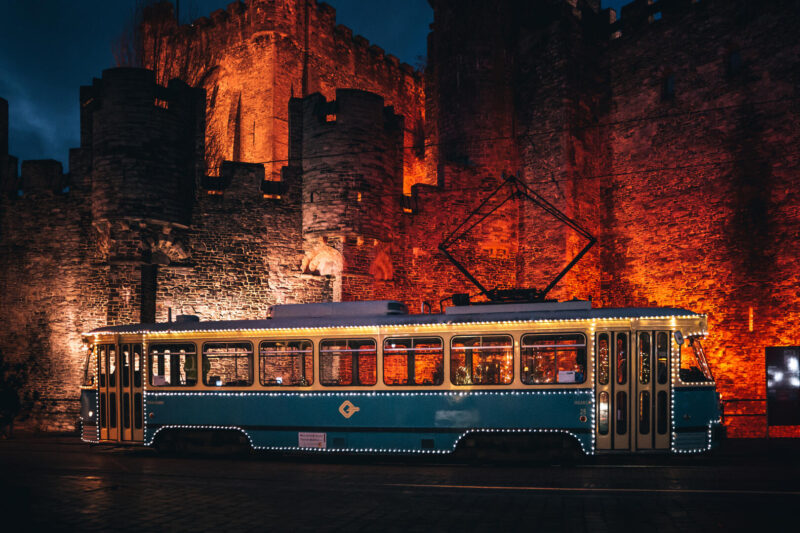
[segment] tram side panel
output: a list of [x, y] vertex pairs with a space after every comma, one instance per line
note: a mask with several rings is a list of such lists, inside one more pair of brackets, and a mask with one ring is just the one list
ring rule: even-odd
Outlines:
[[576, 439], [586, 454], [593, 451], [592, 416], [592, 390], [588, 388], [529, 391], [512, 390], [403, 392], [356, 392], [282, 393], [234, 392], [148, 393], [145, 442], [152, 445], [161, 431], [173, 429], [234, 429], [245, 433], [256, 449], [311, 449], [316, 448], [361, 451], [444, 453], [452, 451], [463, 437], [475, 432], [540, 433], [562, 433]]
[[720, 418], [719, 399], [714, 386], [700, 386], [692, 387], [681, 386], [673, 388], [673, 435], [672, 450], [679, 453], [694, 453], [710, 450], [718, 446], [721, 436], [722, 426]]

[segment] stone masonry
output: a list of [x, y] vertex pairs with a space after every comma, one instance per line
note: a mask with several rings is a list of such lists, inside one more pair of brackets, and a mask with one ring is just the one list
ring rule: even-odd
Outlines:
[[[335, 10], [314, 0], [255, 0], [235, 3], [189, 25], [177, 26], [170, 3], [154, 4], [143, 13], [139, 68], [111, 68], [81, 92], [81, 146], [70, 152], [69, 174], [54, 160], [19, 162], [8, 153], [8, 104], [0, 99], [0, 315], [5, 327], [0, 349], [12, 359], [31, 362], [30, 389], [41, 397], [27, 424], [53, 430], [72, 424], [84, 359], [79, 333], [104, 324], [166, 320], [169, 310], [214, 319], [262, 317], [273, 303], [397, 298], [415, 312], [452, 294], [477, 292], [436, 248], [461, 220], [502, 182], [502, 172], [513, 173], [597, 237], [598, 245], [550, 292], [551, 299], [592, 298], [595, 306], [678, 306], [709, 314], [710, 336], [706, 348], [722, 394], [728, 398], [765, 398], [764, 347], [800, 344], [797, 331], [800, 278], [800, 180], [798, 176], [800, 1], [694, 0], [634, 0], [618, 15], [595, 0], [431, 0], [434, 16], [425, 71], [420, 73], [335, 22]], [[511, 201], [451, 249], [489, 288], [542, 287], [583, 247], [584, 239], [526, 202]], [[762, 436], [766, 421], [758, 416], [728, 419], [732, 436]], [[796, 436], [800, 428], [783, 428], [776, 434]]]

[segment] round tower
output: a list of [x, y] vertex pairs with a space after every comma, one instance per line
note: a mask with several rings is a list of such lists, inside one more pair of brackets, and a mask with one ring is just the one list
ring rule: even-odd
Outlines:
[[95, 220], [129, 218], [181, 223], [188, 222], [195, 180], [198, 151], [197, 132], [198, 103], [204, 100], [199, 92], [178, 81], [171, 82], [168, 88], [156, 85], [152, 71], [132, 68], [117, 68], [104, 71], [103, 77], [81, 93], [84, 142], [91, 147], [93, 212]]
[[311, 95], [303, 101], [303, 140], [302, 145], [303, 191], [303, 231], [306, 236], [348, 235], [388, 242], [394, 237], [397, 214], [401, 212], [402, 178], [402, 151], [403, 117], [395, 114], [392, 107], [385, 107], [383, 98], [375, 94], [358, 90], [338, 89], [335, 101], [329, 102], [320, 94]]
[[334, 276], [334, 300], [368, 300], [374, 297], [375, 282], [391, 280], [394, 271], [391, 250], [400, 212], [403, 182], [402, 163], [403, 117], [395, 114], [392, 107], [385, 107], [383, 97], [361, 90], [338, 89], [335, 101], [329, 102], [319, 93], [294, 103], [302, 105], [302, 128], [294, 126], [292, 136], [302, 149], [297, 152], [289, 148], [299, 158], [303, 177], [302, 224], [306, 255], [303, 264], [303, 271]]

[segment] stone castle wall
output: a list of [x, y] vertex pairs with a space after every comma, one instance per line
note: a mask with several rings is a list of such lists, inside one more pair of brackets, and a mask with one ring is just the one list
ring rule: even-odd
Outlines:
[[[167, 319], [168, 313], [198, 314], [203, 319], [260, 318], [270, 304], [334, 300], [399, 299], [414, 312], [455, 292], [477, 293], [436, 247], [510, 172], [598, 237], [598, 244], [548, 295], [555, 299], [592, 298], [597, 306], [679, 306], [708, 314], [711, 336], [706, 349], [725, 398], [764, 398], [764, 346], [800, 344], [791, 326], [797, 320], [798, 254], [798, 85], [797, 0], [776, 0], [753, 12], [745, 0], [636, 0], [623, 10], [621, 19], [587, 0], [432, 1], [435, 16], [424, 77], [336, 23], [333, 9], [314, 0], [236, 2], [190, 25], [177, 26], [167, 5], [152, 7], [143, 20], [143, 63], [155, 71], [114, 69], [81, 92], [81, 147], [71, 152], [69, 176], [53, 161], [25, 162], [20, 176], [0, 137], [0, 319], [12, 325], [0, 348], [14, 358], [34, 356], [32, 388], [51, 400], [34, 420], [64, 428], [69, 417], [48, 414], [68, 408], [82, 368], [79, 333], [100, 324]], [[543, 287], [580, 249], [586, 241], [528, 202], [510, 202], [450, 249], [488, 288]], [[734, 436], [762, 436], [765, 422], [757, 417], [729, 420]], [[0, 104], [0, 128], [8, 120]]]
[[[158, 4], [145, 11], [143, 26], [142, 66], [153, 69], [161, 83], [178, 78], [205, 89], [207, 94], [206, 158], [210, 173], [215, 174], [222, 160], [265, 163], [267, 179], [277, 180], [288, 156], [288, 102], [293, 97], [303, 97], [317, 92], [334, 101], [336, 88], [360, 89], [381, 95], [405, 120], [404, 143], [408, 147], [420, 142], [424, 113], [424, 90], [421, 77], [414, 69], [336, 22], [336, 12], [331, 6], [312, 0], [252, 0], [232, 3], [224, 10], [219, 10], [188, 25], [176, 26], [171, 4]], [[403, 163], [407, 191], [415, 183], [425, 180], [424, 162], [408, 149]]]
[[[611, 103], [606, 116], [611, 178], [602, 184], [612, 216], [603, 235], [603, 272], [611, 273], [604, 282], [604, 299], [615, 305], [673, 304], [708, 313], [710, 336], [707, 349], [724, 398], [765, 398], [764, 346], [800, 344], [796, 327], [800, 269], [795, 265], [800, 227], [797, 143], [800, 139], [800, 116], [797, 104], [800, 61], [800, 44], [793, 29], [800, 21], [798, 2], [771, 2], [758, 7], [749, 2], [662, 2], [652, 6], [636, 1], [622, 11], [621, 35], [610, 43], [605, 63], [610, 79]], [[763, 436], [765, 429], [763, 418], [734, 418], [733, 434]], [[664, 86], [671, 79], [673, 93]], [[734, 406], [742, 412], [747, 404]]]

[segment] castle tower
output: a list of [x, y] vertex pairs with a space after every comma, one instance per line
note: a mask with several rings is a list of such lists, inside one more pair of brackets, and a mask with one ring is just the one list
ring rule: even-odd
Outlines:
[[202, 168], [202, 124], [204, 95], [202, 90], [192, 89], [182, 82], [173, 80], [168, 87], [156, 85], [152, 71], [142, 69], [118, 68], [104, 71], [102, 79], [96, 79], [91, 87], [81, 87], [81, 149], [90, 152], [91, 170], [91, 201], [93, 225], [96, 230], [96, 261], [106, 265], [108, 293], [107, 322], [154, 321], [158, 278], [158, 264], [169, 264], [169, 260], [152, 247], [165, 235], [171, 240], [189, 225], [196, 180]]
[[[292, 124], [292, 143], [301, 142], [303, 185], [303, 234], [311, 255], [317, 249], [330, 253], [331, 247], [341, 253], [343, 282], [341, 299], [366, 299], [371, 295], [368, 288], [371, 279], [387, 279], [392, 269], [389, 248], [397, 232], [397, 220], [400, 212], [403, 181], [402, 166], [403, 118], [395, 114], [392, 107], [384, 107], [384, 98], [363, 90], [336, 90], [336, 100], [329, 102], [319, 93], [302, 100], [302, 141], [295, 131], [299, 125]], [[290, 155], [297, 152], [290, 146]]]
[[193, 90], [180, 81], [172, 81], [167, 88], [156, 85], [152, 72], [144, 69], [117, 68], [104, 71], [102, 79], [95, 81], [92, 86], [81, 88], [82, 118], [82, 147], [92, 147], [92, 190], [94, 215], [96, 219], [132, 218], [139, 219], [154, 219], [183, 224], [188, 222], [195, 181], [200, 166], [197, 151], [198, 128], [202, 117], [202, 91]]
[[17, 186], [17, 159], [9, 155], [9, 142], [8, 144], [9, 135], [8, 102], [4, 99], [0, 97], [0, 194], [12, 194]]
[[9, 148], [8, 141], [9, 126], [8, 117], [8, 101], [0, 97], [0, 158], [8, 155]]
[[[410, 66], [336, 22], [336, 10], [328, 4], [314, 0], [252, 0], [247, 2], [234, 2], [188, 25], [177, 25], [171, 5], [164, 2], [145, 8], [142, 26], [142, 65], [155, 71], [159, 84], [175, 78], [206, 90], [206, 164], [213, 175], [224, 160], [264, 164], [266, 180], [278, 180], [287, 155], [288, 119], [287, 112], [289, 99], [319, 93], [334, 101], [337, 88], [355, 88], [381, 95], [406, 120], [405, 145], [422, 144], [422, 135], [414, 135], [421, 130], [424, 118], [422, 77]], [[413, 183], [425, 181], [422, 149], [408, 153], [404, 161], [407, 193]]]

